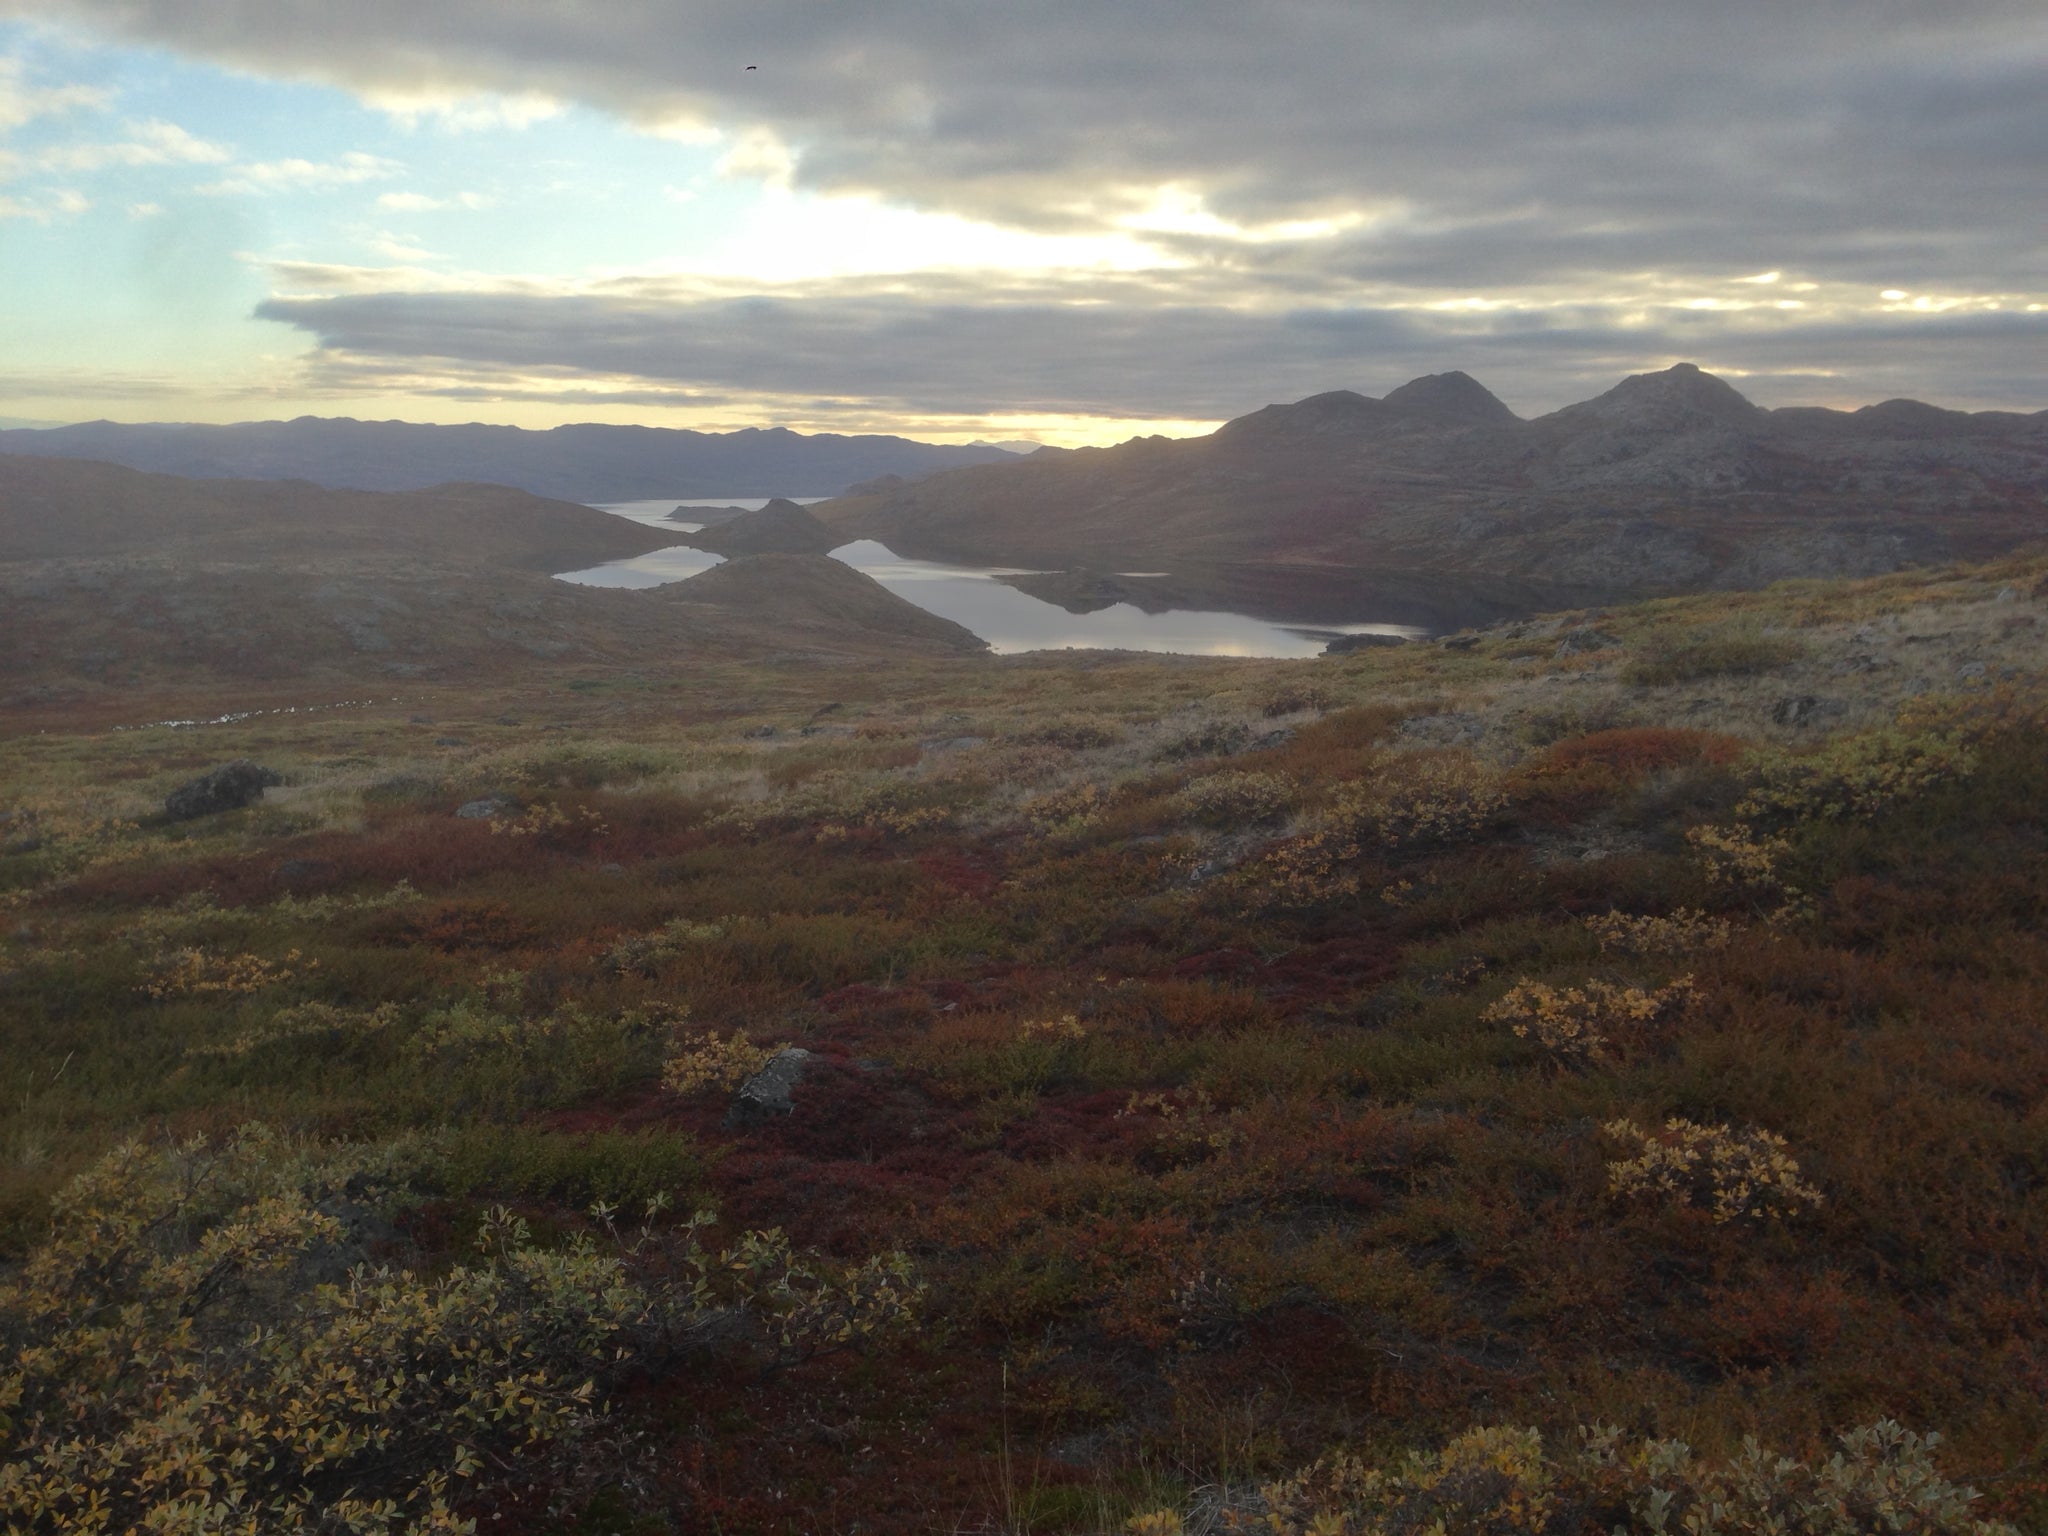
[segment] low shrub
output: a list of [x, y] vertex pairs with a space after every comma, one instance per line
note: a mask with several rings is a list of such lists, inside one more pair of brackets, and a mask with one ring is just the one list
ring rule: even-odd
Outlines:
[[[1971, 1514], [1976, 1491], [1945, 1479], [1933, 1460], [1940, 1435], [1918, 1435], [1887, 1419], [1844, 1433], [1833, 1457], [1810, 1464], [1769, 1452], [1752, 1439], [1729, 1461], [1707, 1461], [1678, 1440], [1629, 1440], [1612, 1427], [1582, 1429], [1577, 1442], [1550, 1448], [1536, 1429], [1480, 1428], [1461, 1434], [1438, 1453], [1413, 1453], [1391, 1466], [1374, 1466], [1343, 1452], [1261, 1490], [1262, 1509], [1226, 1511], [1224, 1529], [1280, 1536], [1559, 1536], [1588, 1530], [1630, 1536], [2012, 1536], [2015, 1528]], [[1186, 1528], [1177, 1510], [1140, 1515], [1125, 1527], [1136, 1536], [1178, 1536]]]
[[1611, 1192], [1625, 1199], [1645, 1198], [1707, 1210], [1716, 1222], [1780, 1220], [1820, 1206], [1824, 1196], [1804, 1180], [1783, 1139], [1759, 1127], [1741, 1131], [1725, 1124], [1708, 1126], [1673, 1117], [1660, 1133], [1646, 1131], [1624, 1118], [1602, 1127], [1611, 1138], [1634, 1145], [1634, 1155], [1608, 1164]]
[[1766, 632], [1751, 623], [1648, 635], [1621, 670], [1622, 680], [1634, 686], [1665, 686], [1724, 676], [1748, 676], [1773, 671], [1793, 663], [1807, 653], [1804, 644], [1792, 636]]
[[1257, 772], [1227, 771], [1194, 778], [1175, 799], [1184, 816], [1199, 823], [1222, 827], [1247, 827], [1278, 818], [1287, 809], [1294, 787], [1277, 775]]
[[1641, 1033], [1647, 1026], [1667, 1020], [1690, 1002], [1696, 993], [1688, 976], [1653, 991], [1591, 980], [1582, 987], [1558, 989], [1539, 982], [1521, 981], [1481, 1015], [1487, 1022], [1507, 1022], [1517, 1036], [1533, 1040], [1559, 1061], [1574, 1066], [1604, 1059], [1619, 1042]]
[[[649, 1227], [628, 1239], [598, 1210], [606, 1244], [588, 1232], [548, 1252], [534, 1246], [524, 1223], [502, 1208], [485, 1216], [476, 1258], [432, 1277], [356, 1261], [374, 1203], [400, 1198], [408, 1150], [293, 1144], [253, 1125], [225, 1143], [122, 1148], [76, 1180], [55, 1204], [52, 1232], [0, 1286], [0, 1527], [10, 1530], [233, 1532], [322, 1531], [360, 1536], [474, 1531], [453, 1509], [457, 1486], [543, 1478], [602, 1416], [605, 1385], [623, 1370], [704, 1347], [745, 1320], [772, 1358], [795, 1357], [867, 1338], [908, 1318], [919, 1292], [895, 1254], [840, 1273], [810, 1266], [776, 1233], [753, 1233], [719, 1256], [698, 1249], [695, 1220], [666, 1240]], [[636, 1262], [659, 1247], [661, 1264]]]

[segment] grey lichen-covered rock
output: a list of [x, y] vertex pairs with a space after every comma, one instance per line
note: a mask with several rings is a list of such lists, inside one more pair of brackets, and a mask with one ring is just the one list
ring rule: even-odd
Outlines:
[[774, 1056], [737, 1091], [726, 1118], [729, 1127], [754, 1125], [794, 1112], [792, 1095], [814, 1054], [800, 1047], [786, 1047]]
[[189, 820], [241, 808], [260, 799], [265, 789], [283, 783], [281, 775], [246, 759], [238, 759], [215, 769], [173, 790], [164, 801], [164, 815], [171, 820]]
[[490, 819], [518, 810], [517, 802], [503, 796], [491, 796], [464, 803], [453, 813], [459, 819]]
[[1374, 632], [1336, 636], [1327, 642], [1322, 653], [1325, 657], [1342, 655], [1364, 650], [1380, 648], [1397, 648], [1410, 643], [1406, 635]]
[[1582, 625], [1567, 632], [1560, 640], [1554, 653], [1559, 658], [1620, 648], [1622, 643], [1619, 639], [1589, 626]]

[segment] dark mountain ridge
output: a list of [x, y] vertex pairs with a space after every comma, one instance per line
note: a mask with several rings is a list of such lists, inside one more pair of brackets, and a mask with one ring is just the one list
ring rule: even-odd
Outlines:
[[1627, 379], [1598, 397], [1525, 421], [1464, 373], [1425, 376], [1379, 399], [1340, 389], [1249, 413], [1201, 439], [1141, 438], [1107, 449], [1044, 450], [1018, 463], [946, 471], [909, 484], [875, 486], [811, 509], [844, 536], [878, 538], [903, 555], [1057, 567], [1137, 567], [1213, 573], [1219, 594], [1261, 567], [1367, 580], [1395, 574], [1517, 581], [1612, 598], [1699, 587], [1752, 585], [1787, 576], [1869, 574], [1920, 561], [1983, 556], [2048, 535], [2048, 413], [1962, 413], [1902, 400], [1851, 411], [1758, 408], [1725, 380], [1687, 364]]
[[229, 425], [88, 423], [51, 429], [0, 431], [0, 453], [96, 460], [199, 479], [302, 479], [333, 489], [410, 491], [454, 481], [490, 482], [573, 502], [611, 502], [663, 498], [832, 495], [853, 484], [891, 473], [913, 478], [940, 469], [1014, 460], [1020, 456], [990, 445], [934, 445], [892, 436], [805, 435], [781, 427], [709, 434], [685, 429], [581, 424], [540, 431], [482, 424], [442, 425], [304, 417]]

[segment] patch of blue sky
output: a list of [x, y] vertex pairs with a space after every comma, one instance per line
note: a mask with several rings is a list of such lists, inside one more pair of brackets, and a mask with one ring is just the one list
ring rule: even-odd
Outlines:
[[275, 282], [273, 262], [424, 270], [457, 287], [499, 276], [568, 281], [621, 270], [691, 270], [726, 247], [729, 232], [764, 195], [758, 183], [718, 175], [722, 147], [647, 136], [604, 114], [572, 106], [550, 115], [405, 113], [382, 110], [331, 86], [258, 77], [186, 60], [164, 51], [101, 43], [41, 25], [0, 22], [0, 280], [9, 296], [0, 333], [15, 371], [92, 356], [100, 368], [131, 375], [165, 362], [232, 364], [300, 350], [307, 344], [249, 316]]

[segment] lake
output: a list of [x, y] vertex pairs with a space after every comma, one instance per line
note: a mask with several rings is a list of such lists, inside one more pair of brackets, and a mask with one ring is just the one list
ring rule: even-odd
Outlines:
[[[1005, 584], [999, 577], [1031, 575], [1028, 571], [904, 559], [876, 541], [862, 540], [837, 548], [831, 554], [920, 608], [963, 625], [1001, 654], [1060, 649], [1115, 649], [1146, 652], [1302, 659], [1318, 655], [1330, 640], [1340, 635], [1377, 634], [1413, 637], [1427, 632], [1416, 625], [1364, 622], [1295, 624], [1226, 611], [1179, 609], [1148, 613], [1129, 603], [1115, 603], [1087, 613], [1074, 613]], [[615, 588], [647, 588], [680, 581], [723, 562], [720, 556], [680, 546], [557, 576], [578, 584]], [[601, 509], [654, 527], [694, 532], [699, 525], [668, 518], [678, 506], [756, 508], [769, 499], [731, 498], [693, 501], [661, 500], [599, 505]], [[1128, 572], [1129, 577], [1157, 577], [1165, 572]]]

